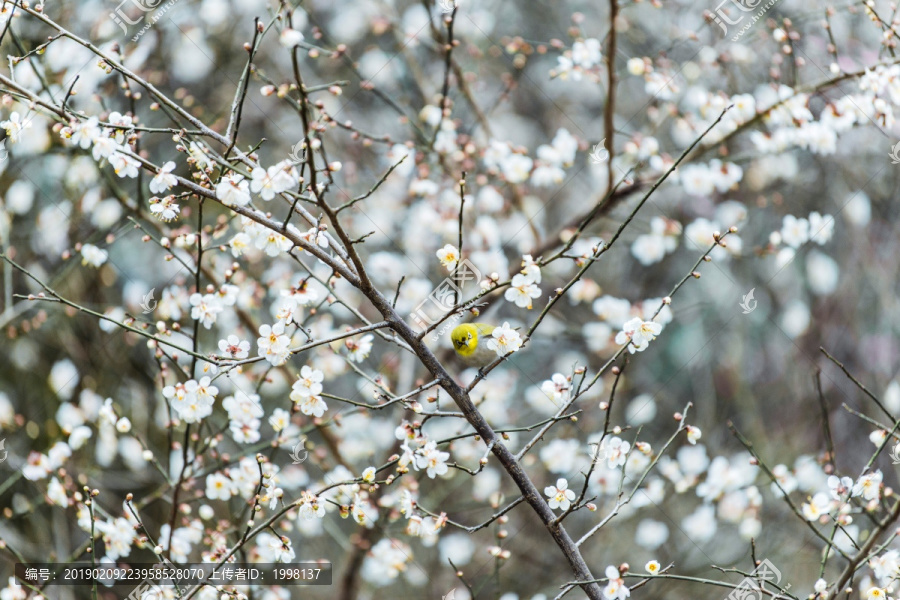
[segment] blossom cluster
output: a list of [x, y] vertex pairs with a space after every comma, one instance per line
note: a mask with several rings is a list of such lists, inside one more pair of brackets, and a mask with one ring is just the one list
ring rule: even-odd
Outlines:
[[[900, 548], [878, 525], [897, 499], [886, 460], [900, 407], [900, 382], [889, 383], [878, 407], [889, 423], [865, 416], [878, 456], [859, 462], [853, 428], [828, 438], [854, 452], [795, 455], [795, 434], [769, 425], [812, 404], [833, 419], [836, 386], [826, 377], [817, 402], [793, 386], [780, 395], [774, 384], [808, 367], [804, 349], [839, 338], [844, 353], [853, 341], [878, 382], [896, 371], [889, 313], [872, 332], [870, 300], [841, 298], [840, 277], [859, 276], [879, 299], [894, 298], [881, 214], [890, 214], [888, 185], [853, 182], [871, 148], [897, 134], [900, 68], [892, 59], [894, 42], [873, 1], [861, 9], [877, 28], [846, 43], [844, 22], [856, 9], [830, 8], [824, 25], [799, 17], [792, 6], [755, 25], [759, 43], [732, 44], [707, 35], [701, 12], [651, 3], [616, 3], [609, 22], [574, 13], [562, 39], [551, 37], [548, 15], [486, 3], [337, 3], [267, 6], [263, 0], [204, 0], [198, 12], [175, 8], [132, 42], [117, 41], [119, 22], [89, 6], [70, 15], [42, 2], [0, 8], [9, 57], [0, 106], [10, 154], [0, 142], [0, 229], [7, 305], [0, 316], [10, 347], [0, 388], [0, 452], [18, 472], [9, 482], [11, 526], [42, 532], [61, 515], [72, 517], [70, 537], [102, 564], [152, 555], [170, 560], [294, 562], [319, 540], [346, 555], [345, 592], [380, 598], [388, 587], [424, 589], [433, 570], [462, 596], [489, 583], [503, 600], [558, 591], [569, 564], [589, 563], [599, 586], [587, 596], [626, 600], [676, 571], [700, 568], [684, 548], [763, 547], [775, 507], [822, 533], [812, 553], [823, 574], [810, 597], [836, 596], [835, 563], [855, 556], [849, 586], [876, 600], [895, 594]], [[453, 316], [494, 326], [482, 340], [497, 369], [464, 370], [443, 335], [415, 337], [400, 317], [436, 295], [434, 281], [445, 277], [475, 301]], [[522, 567], [533, 531], [514, 527], [550, 510], [578, 545], [554, 548], [541, 575]], [[740, 451], [721, 423], [770, 436]], [[743, 320], [734, 296], [751, 297], [753, 284], [764, 308]], [[843, 235], [870, 242], [838, 256], [828, 244]], [[20, 534], [0, 552], [45, 550]], [[218, 84], [218, 67], [243, 75], [226, 90]], [[465, 263], [482, 274], [474, 283], [453, 278]], [[258, 587], [252, 597], [285, 599], [285, 589]], [[0, 600], [26, 596], [15, 580], [0, 592]], [[885, 533], [885, 542], [863, 557], [869, 535]], [[859, 255], [882, 270], [857, 276]], [[684, 408], [666, 425], [661, 417], [675, 404]], [[656, 558], [679, 558], [664, 569]]]

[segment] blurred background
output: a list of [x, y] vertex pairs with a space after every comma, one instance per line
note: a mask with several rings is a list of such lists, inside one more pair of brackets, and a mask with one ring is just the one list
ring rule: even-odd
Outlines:
[[[863, 5], [780, 0], [734, 42], [750, 15], [738, 7], [689, 2], [618, 2], [614, 109], [608, 109], [610, 3], [461, 1], [454, 14], [431, 2], [314, 1], [296, 7], [292, 27], [304, 35], [298, 64], [317, 110], [328, 161], [341, 161], [326, 199], [335, 206], [369, 191], [402, 156], [409, 155], [367, 199], [341, 214], [354, 238], [371, 233], [358, 248], [378, 288], [396, 303], [403, 315], [412, 312], [447, 274], [434, 252], [458, 241], [459, 179], [466, 173], [463, 254], [484, 274], [515, 275], [525, 255], [550, 257], [616, 183], [633, 191], [612, 196], [567, 255], [580, 258], [611, 238], [650, 187], [731, 103], [727, 115], [646, 202], [614, 244], [554, 308], [529, 344], [476, 387], [472, 397], [494, 429], [525, 428], [551, 417], [585, 373], [588, 382], [619, 348], [612, 340], [628, 318], [648, 318], [713, 243], [713, 232], [738, 228], [659, 313], [665, 330], [644, 352], [623, 355], [610, 418], [624, 441], [650, 443], [653, 458], [679, 426], [673, 415], [691, 404], [686, 421], [703, 431], [695, 446], [680, 435], [620, 513], [580, 548], [594, 575], [626, 562], [635, 573], [654, 558], [678, 574], [738, 583], [742, 577], [710, 566], [751, 570], [751, 538], [757, 559], [769, 558], [796, 595], [805, 598], [820, 575], [823, 544], [779, 496], [726, 425], [730, 422], [783, 479], [797, 508], [824, 489], [830, 473], [857, 478], [876, 449], [869, 435], [879, 427], [852, 414], [845, 406], [893, 426], [820, 349], [840, 360], [894, 415], [900, 412], [897, 211], [897, 74], [890, 68], [895, 40], [883, 31], [897, 10], [885, 2]], [[291, 374], [305, 364], [322, 371], [328, 395], [372, 403], [379, 384], [400, 395], [430, 379], [415, 357], [377, 337], [363, 362], [348, 361], [343, 341], [291, 358], [288, 371], [257, 362], [235, 377], [218, 377], [219, 399], [252, 388], [265, 412], [259, 442], [234, 441], [219, 401], [191, 447], [220, 440], [191, 470], [175, 520], [167, 477], [178, 479], [185, 426], [169, 428], [160, 365], [146, 339], [72, 308], [18, 297], [42, 290], [7, 262], [2, 268], [0, 426], [7, 456], [1, 464], [0, 582], [11, 576], [15, 559], [89, 562], [82, 504], [74, 496], [85, 484], [96, 490], [103, 521], [128, 518], [124, 497], [132, 493], [147, 528], [164, 540], [170, 521], [180, 528], [185, 560], [200, 562], [241, 535], [253, 493], [223, 501], [207, 499], [205, 475], [224, 469], [256, 469], [252, 456], [261, 451], [275, 467], [286, 500], [385, 463], [396, 451], [398, 425], [422, 418], [400, 407], [372, 412], [332, 399], [322, 420], [294, 412], [292, 429], [279, 433], [266, 421], [276, 408], [290, 409]], [[21, 115], [31, 126], [6, 144], [0, 177], [2, 251], [59, 294], [92, 311], [154, 330], [163, 320], [178, 342], [191, 345], [194, 273], [171, 253], [193, 265], [199, 202], [184, 197], [177, 220], [161, 222], [150, 211], [149, 175], [124, 179], [61, 134], [51, 117], [6, 95], [0, 116]], [[255, 591], [255, 597], [374, 598], [470, 597], [449, 559], [480, 598], [553, 598], [573, 575], [531, 509], [521, 504], [501, 522], [469, 534], [449, 524], [438, 533], [417, 532], [401, 509], [405, 490], [426, 510], [475, 527], [519, 495], [494, 458], [478, 476], [454, 468], [433, 480], [419, 470], [367, 495], [378, 519], [362, 527], [329, 504], [324, 519], [287, 518], [278, 525], [300, 560], [325, 559], [334, 564], [334, 586]], [[85, 0], [46, 3], [47, 16], [112, 55], [214, 130], [224, 133], [254, 35], [254, 17], [267, 26], [281, 5], [260, 0], [176, 0], [154, 6]], [[228, 245], [241, 228], [241, 217], [209, 201], [203, 203], [204, 288], [233, 268], [236, 302], [199, 333], [200, 353], [214, 353], [230, 333], [249, 341], [255, 357], [258, 325], [274, 322], [279, 294], [313, 273], [308, 285], [324, 303], [302, 313], [315, 338], [331, 336], [366, 319], [381, 317], [345, 280], [325, 289], [331, 270], [300, 252], [300, 262], [251, 249], [238, 258]], [[8, 61], [2, 75], [58, 105], [76, 82], [68, 107], [107, 122], [118, 112], [149, 128], [179, 127], [144, 89], [101, 67], [93, 51], [62, 37], [22, 61]], [[292, 157], [305, 133], [293, 101], [291, 52], [280, 43], [281, 19], [267, 32], [254, 56], [237, 147], [255, 149], [264, 167]], [[580, 493], [616, 378], [609, 370], [577, 401], [578, 421], [560, 421], [522, 460], [540, 490], [564, 477]], [[581, 510], [564, 522], [576, 540], [614, 509], [622, 476], [626, 498], [650, 460], [634, 451], [622, 472], [601, 463], [588, 481], [596, 512]], [[567, 257], [544, 267], [531, 311], [493, 295], [483, 319], [526, 328], [581, 264]], [[1, 42], [7, 56], [26, 56], [56, 32], [20, 10]], [[183, 148], [170, 132], [141, 132], [134, 148], [156, 165], [175, 160], [177, 174], [191, 178]], [[729, 589], [671, 580], [651, 582], [631, 597], [723, 598]], [[486, 447], [469, 436], [443, 448], [454, 462], [474, 469]], [[423, 430], [433, 440], [472, 432], [460, 419], [428, 419]], [[28, 467], [61, 442], [72, 452], [41, 477], [27, 477]], [[448, 90], [450, 116], [441, 119], [447, 22], [452, 13], [454, 40]], [[850, 552], [872, 523], [861, 514], [834, 539]], [[476, 374], [454, 361], [446, 334], [428, 342], [465, 383]], [[154, 563], [152, 548], [126, 544], [118, 560]], [[896, 467], [886, 451], [875, 461], [888, 487], [896, 486]], [[84, 243], [109, 252], [99, 268], [82, 261]], [[105, 421], [105, 400], [131, 427], [123, 433]], [[48, 598], [86, 597], [88, 588], [50, 588]], [[707, 17], [721, 8], [735, 22], [726, 33]], [[508, 445], [517, 452], [535, 433], [510, 431]], [[291, 464], [303, 430], [310, 460]], [[344, 486], [329, 497], [351, 503], [360, 487]], [[828, 417], [836, 455], [829, 462], [822, 406]], [[288, 205], [254, 201], [280, 219]], [[844, 564], [832, 556], [824, 576], [831, 582]], [[251, 543], [243, 559], [263, 560], [266, 551]], [[612, 138], [612, 160], [593, 160]], [[97, 557], [111, 556], [110, 544], [97, 539]], [[170, 363], [164, 385], [182, 380]], [[117, 25], [117, 9], [136, 23]], [[455, 409], [443, 393], [436, 406]], [[154, 310], [142, 311], [152, 289]]]

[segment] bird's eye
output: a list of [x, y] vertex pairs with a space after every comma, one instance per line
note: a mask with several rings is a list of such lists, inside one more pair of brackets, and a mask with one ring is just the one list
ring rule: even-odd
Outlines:
[[468, 339], [472, 339], [472, 335], [470, 332], [468, 335]]

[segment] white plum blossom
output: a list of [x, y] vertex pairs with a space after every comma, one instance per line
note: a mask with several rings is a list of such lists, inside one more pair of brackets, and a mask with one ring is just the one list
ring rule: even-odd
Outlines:
[[30, 481], [37, 481], [47, 477], [52, 469], [47, 456], [39, 452], [31, 451], [28, 456], [25, 463], [22, 467], [22, 473], [25, 478]]
[[99, 520], [96, 525], [102, 536], [106, 549], [106, 556], [113, 560], [130, 555], [132, 545], [136, 539], [136, 533], [133, 524], [126, 518], [120, 517], [110, 521], [105, 521]]
[[413, 553], [409, 545], [400, 540], [387, 538], [383, 538], [373, 546], [363, 564], [362, 571], [363, 578], [378, 585], [386, 585], [399, 577], [401, 573], [407, 571], [408, 565], [413, 559]]
[[866, 600], [888, 600], [888, 596], [886, 590], [879, 587], [872, 586], [868, 589], [866, 593]]
[[[28, 590], [22, 587], [17, 581], [15, 576], [10, 576], [8, 580], [8, 585], [0, 590], [0, 600], [26, 600], [28, 597]], [[0, 21], [5, 21], [9, 18], [8, 14], [11, 10], [8, 5], [4, 5], [0, 10]]]
[[229, 422], [229, 429], [235, 442], [242, 444], [248, 444], [257, 442], [261, 438], [259, 428], [262, 422], [258, 419], [255, 418], [241, 421], [233, 420]]
[[581, 445], [578, 439], [556, 439], [547, 443], [539, 452], [539, 456], [546, 469], [552, 473], [565, 473], [570, 472], [578, 468], [582, 457], [579, 451]]
[[324, 374], [320, 371], [306, 365], [301, 368], [300, 378], [293, 384], [290, 399], [299, 406], [302, 413], [316, 417], [321, 417], [327, 409], [327, 405], [320, 396], [322, 392], [323, 388], [321, 383], [324, 378]]
[[575, 42], [572, 47], [572, 59], [575, 64], [584, 68], [588, 69], [600, 63], [602, 59], [601, 46], [600, 41], [594, 38], [590, 38], [585, 40]]
[[[393, 144], [387, 154], [387, 158], [391, 165], [397, 165], [393, 171], [404, 177], [409, 176], [415, 167], [415, 151], [404, 144]], [[438, 119], [440, 119], [440, 110], [436, 107], [432, 106], [437, 112]]]
[[440, 191], [440, 187], [435, 182], [424, 179], [417, 179], [410, 183], [409, 190], [410, 194], [422, 197], [435, 196]]
[[227, 411], [229, 420], [229, 428], [235, 441], [244, 444], [257, 442], [260, 438], [259, 430], [261, 423], [260, 419], [263, 415], [263, 410], [260, 404], [260, 397], [254, 393], [249, 394], [238, 388], [234, 394], [225, 398], [222, 402], [223, 408]]
[[[704, 250], [711, 246], [715, 240], [714, 236], [715, 232], [721, 229], [717, 223], [701, 217], [693, 221], [684, 228], [684, 237], [694, 245], [698, 249]], [[715, 256], [715, 249], [712, 255]]]
[[258, 194], [264, 200], [269, 201], [273, 199], [276, 195], [293, 188], [298, 185], [298, 179], [294, 168], [289, 161], [270, 166], [267, 170], [261, 167], [255, 167], [251, 173], [252, 179], [250, 183], [250, 188], [252, 192]]
[[301, 413], [318, 418], [322, 417], [328, 408], [324, 400], [319, 395], [302, 395], [291, 392], [291, 399], [299, 406]]
[[270, 257], [275, 257], [287, 252], [294, 246], [289, 238], [275, 231], [267, 229], [260, 235], [255, 238], [255, 247], [262, 250]]
[[301, 235], [302, 238], [311, 244], [323, 248], [329, 248], [329, 240], [324, 230], [324, 227], [312, 227]]
[[286, 26], [282, 31], [279, 37], [279, 40], [282, 46], [289, 49], [298, 46], [304, 40], [304, 36], [301, 32]]
[[878, 429], [869, 434], [869, 439], [876, 447], [880, 447], [884, 444], [887, 439], [887, 432], [883, 430]]
[[426, 469], [426, 474], [432, 479], [439, 475], [444, 475], [448, 470], [448, 466], [446, 462], [450, 457], [449, 453], [439, 450], [435, 441], [429, 441], [418, 451], [415, 457], [417, 469]]
[[523, 256], [521, 274], [534, 283], [537, 284], [541, 283], [542, 278], [540, 265], [535, 261], [530, 254], [528, 254]]
[[238, 388], [234, 394], [223, 399], [222, 403], [222, 407], [227, 411], [228, 417], [231, 421], [244, 422], [250, 422], [263, 416], [263, 410], [260, 404], [260, 399], [258, 395], [254, 393], [249, 394]]
[[721, 193], [725, 193], [737, 186], [743, 177], [743, 169], [734, 163], [723, 163], [717, 159], [712, 159], [708, 165], [716, 190]]
[[13, 111], [7, 120], [0, 122], [0, 126], [6, 131], [7, 135], [12, 143], [18, 142], [24, 130], [32, 127], [31, 119], [22, 119], [18, 112]]
[[120, 178], [134, 178], [138, 177], [140, 170], [140, 162], [117, 149], [108, 156], [108, 160], [114, 171]]
[[[625, 464], [628, 455], [631, 448], [630, 443], [618, 437], [613, 437], [607, 443], [606, 441], [599, 447], [604, 451], [609, 469], [615, 469], [620, 466]], [[601, 452], [600, 457], [604, 456]]]
[[879, 469], [873, 473], [869, 473], [860, 477], [854, 485], [852, 491], [852, 497], [862, 496], [866, 500], [874, 500], [879, 498], [883, 475]]
[[108, 158], [118, 151], [121, 146], [112, 138], [104, 136], [100, 136], [95, 139], [93, 143], [92, 154], [93, 158], [98, 161], [102, 158]]
[[807, 219], [794, 217], [793, 215], [785, 215], [780, 233], [782, 242], [795, 249], [807, 242], [809, 239], [809, 222]]
[[875, 557], [869, 560], [868, 564], [872, 569], [875, 578], [884, 584], [888, 584], [891, 580], [895, 578], [897, 573], [900, 568], [900, 553], [896, 550], [890, 550], [879, 556]]
[[437, 106], [432, 104], [428, 104], [422, 108], [419, 114], [419, 118], [422, 122], [434, 127], [438, 126], [442, 122], [443, 117], [441, 109]]
[[635, 76], [639, 76], [643, 75], [646, 71], [646, 65], [643, 58], [637, 57], [633, 57], [628, 60], [626, 64], [627, 69], [630, 74]]
[[108, 118], [109, 124], [116, 126], [111, 135], [117, 143], [122, 144], [125, 140], [125, 133], [134, 126], [134, 119], [129, 115], [123, 115], [117, 111], [114, 111], [109, 114]]
[[245, 179], [243, 175], [233, 173], [222, 178], [217, 185], [215, 189], [216, 195], [222, 203], [228, 206], [236, 206], [241, 207], [245, 206], [250, 202], [251, 198], [249, 191], [249, 184]]
[[713, 175], [707, 167], [703, 165], [690, 164], [680, 169], [679, 179], [686, 193], [695, 196], [708, 196], [712, 194], [715, 189], [715, 181]]
[[853, 480], [849, 477], [839, 477], [834, 475], [828, 476], [827, 483], [829, 492], [833, 499], [840, 501], [845, 501], [849, 498], [854, 486]]
[[637, 317], [630, 320], [623, 325], [623, 330], [616, 335], [615, 343], [621, 345], [628, 343], [628, 349], [630, 353], [641, 352], [645, 350], [648, 346], [650, 341], [654, 340], [662, 332], [662, 325], [653, 321], [645, 321]]
[[69, 501], [64, 487], [56, 477], [52, 477], [48, 485], [47, 496], [50, 501], [50, 503], [59, 506], [64, 507], [68, 506]]
[[196, 423], [211, 414], [215, 398], [218, 394], [218, 388], [211, 385], [211, 378], [204, 376], [199, 382], [193, 379], [186, 382], [167, 386], [163, 390], [163, 396], [168, 399], [172, 407], [181, 419], [187, 423]]
[[433, 149], [440, 154], [451, 154], [458, 150], [456, 126], [453, 121], [445, 118], [441, 123], [435, 138]]
[[517, 331], [511, 328], [508, 322], [504, 322], [502, 326], [496, 328], [492, 331], [491, 336], [487, 343], [489, 348], [497, 353], [498, 356], [504, 356], [508, 353], [517, 351], [522, 345], [522, 341]]
[[231, 479], [222, 473], [215, 473], [207, 476], [206, 483], [205, 498], [209, 500], [221, 500], [226, 501], [230, 499], [236, 492], [234, 484]]
[[531, 182], [538, 187], [548, 187], [562, 183], [565, 179], [567, 173], [555, 165], [539, 164], [531, 175]]
[[649, 234], [644, 234], [635, 239], [631, 247], [632, 254], [642, 265], [647, 266], [654, 264], [660, 261], [665, 257], [666, 251], [666, 245], [665, 238], [657, 235]]
[[896, 412], [900, 411], [900, 379], [894, 378], [886, 387], [884, 393], [884, 399], [883, 401], [886, 407], [892, 412]]
[[290, 338], [284, 334], [284, 323], [278, 322], [273, 325], [263, 324], [259, 329], [260, 336], [257, 340], [258, 356], [264, 357], [268, 361], [274, 366], [279, 366], [285, 362], [290, 354]]
[[162, 198], [153, 197], [149, 199], [151, 213], [161, 221], [168, 222], [175, 220], [181, 212], [180, 205], [176, 202], [174, 196], [170, 195]]
[[653, 217], [650, 222], [651, 232], [637, 237], [631, 247], [631, 253], [642, 265], [647, 266], [659, 262], [669, 253], [675, 250], [678, 244], [678, 235], [682, 229], [677, 222], [671, 222], [661, 217]]
[[601, 42], [595, 38], [575, 41], [572, 48], [557, 58], [558, 64], [551, 74], [564, 79], [570, 78], [575, 81], [581, 81], [584, 72], [591, 70], [602, 63]]
[[810, 240], [820, 245], [824, 245], [832, 239], [834, 231], [834, 226], [835, 222], [833, 217], [829, 215], [822, 216], [820, 213], [813, 211], [808, 215], [808, 228]]
[[566, 129], [559, 129], [551, 144], [539, 146], [536, 152], [538, 163], [532, 174], [532, 183], [537, 186], [544, 187], [560, 183], [564, 180], [565, 174], [564, 168], [569, 166], [573, 163], [578, 147], [577, 141]]
[[176, 164], [172, 161], [167, 161], [159, 170], [150, 182], [149, 187], [151, 193], [157, 194], [161, 194], [177, 184], [177, 178], [171, 172], [176, 168]]
[[299, 515], [305, 519], [309, 520], [317, 518], [323, 518], [326, 513], [324, 505], [324, 502], [320, 502], [318, 497], [314, 494], [305, 490], [302, 494], [302, 499], [299, 508]]
[[650, 550], [654, 550], [660, 547], [668, 540], [669, 534], [669, 530], [665, 523], [651, 519], [644, 519], [638, 525], [635, 535], [635, 542], [639, 545]]
[[630, 590], [626, 587], [618, 569], [613, 566], [607, 566], [605, 573], [608, 580], [607, 584], [603, 591], [604, 597], [608, 600], [624, 600], [630, 596]]
[[593, 312], [601, 319], [613, 327], [620, 328], [628, 321], [631, 314], [632, 308], [631, 303], [624, 299], [616, 298], [612, 296], [606, 295], [595, 300], [592, 305]]
[[196, 397], [199, 402], [210, 405], [214, 402], [219, 393], [219, 388], [211, 384], [212, 380], [208, 377], [201, 377], [199, 381], [191, 379], [184, 383], [184, 388], [187, 393]]
[[289, 290], [282, 290], [280, 295], [291, 307], [291, 311], [295, 320], [302, 316], [300, 309], [311, 305], [318, 301], [319, 295], [315, 288], [314, 289], [308, 280], [304, 280], [297, 285]]
[[504, 294], [505, 299], [519, 307], [523, 307], [528, 309], [532, 309], [532, 299], [539, 298], [541, 294], [540, 288], [527, 276], [522, 274], [516, 274], [513, 278], [509, 287]]
[[486, 167], [490, 169], [499, 169], [503, 161], [511, 155], [511, 148], [509, 144], [492, 138], [483, 153], [482, 159]]
[[85, 150], [91, 147], [94, 143], [102, 134], [102, 130], [99, 126], [99, 120], [96, 116], [92, 116], [88, 120], [74, 123], [68, 127], [64, 127], [60, 132], [62, 137], [70, 140], [74, 144]]
[[284, 536], [279, 537], [267, 532], [262, 532], [256, 539], [257, 546], [261, 559], [270, 562], [290, 563], [295, 559], [296, 555], [292, 547], [291, 541], [288, 537]]
[[568, 510], [577, 496], [573, 490], [568, 489], [568, 481], [564, 478], [559, 478], [554, 486], [548, 486], [543, 490], [548, 499], [548, 503], [551, 509], [560, 509], [564, 511]]
[[312, 368], [305, 364], [301, 369], [299, 380], [293, 383], [292, 399], [295, 399], [294, 394], [301, 396], [320, 395], [324, 389], [321, 382], [325, 379], [322, 371]]
[[239, 360], [248, 358], [250, 347], [250, 341], [242, 340], [233, 334], [226, 338], [219, 340], [218, 344], [219, 350], [230, 358]]
[[92, 244], [83, 244], [81, 249], [82, 259], [82, 264], [98, 268], [106, 262], [108, 258], [108, 252], [95, 246]]
[[696, 445], [697, 441], [701, 438], [702, 434], [701, 429], [695, 426], [689, 425], [686, 428], [687, 434], [687, 438], [688, 442], [692, 445]]
[[718, 526], [714, 506], [709, 504], [702, 505], [681, 521], [681, 527], [684, 531], [686, 535], [690, 535], [692, 539], [698, 542], [704, 542], [709, 540], [714, 536]]
[[269, 424], [275, 432], [281, 432], [290, 427], [291, 423], [290, 413], [284, 409], [276, 408], [272, 413], [268, 420]]
[[541, 390], [558, 408], [568, 401], [571, 387], [571, 383], [566, 376], [561, 373], [555, 373], [550, 380], [544, 381], [541, 385]]
[[819, 492], [806, 502], [801, 505], [801, 510], [806, 519], [810, 521], [815, 521], [824, 515], [830, 514], [833, 509], [832, 502], [827, 493]]
[[221, 303], [217, 296], [213, 294], [205, 294], [193, 293], [190, 298], [190, 303], [192, 307], [191, 316], [192, 319], [200, 321], [205, 328], [209, 329], [216, 323], [218, 316], [223, 310]]
[[442, 265], [446, 268], [448, 272], [452, 272], [457, 266], [459, 259], [459, 252], [457, 248], [449, 244], [448, 244], [436, 251], [436, 255]]
[[501, 162], [501, 168], [504, 176], [509, 183], [522, 183], [528, 179], [534, 164], [530, 157], [520, 154], [512, 154]]
[[368, 357], [372, 349], [374, 337], [372, 334], [365, 334], [357, 340], [351, 339], [346, 340], [345, 344], [348, 350], [348, 358], [355, 362], [362, 362]]

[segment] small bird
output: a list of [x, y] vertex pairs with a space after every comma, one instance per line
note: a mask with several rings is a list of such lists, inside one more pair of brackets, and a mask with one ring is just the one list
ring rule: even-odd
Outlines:
[[488, 342], [495, 327], [484, 323], [469, 323], [456, 326], [451, 332], [451, 338], [456, 354], [465, 365], [472, 367], [477, 367], [481, 370], [492, 362], [498, 357], [497, 353], [488, 346]]

